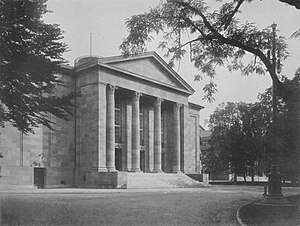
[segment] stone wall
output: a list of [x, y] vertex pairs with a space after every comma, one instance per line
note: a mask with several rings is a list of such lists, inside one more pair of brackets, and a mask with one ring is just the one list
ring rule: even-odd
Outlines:
[[0, 165], [1, 169], [0, 188], [21, 187], [33, 187], [33, 167], [37, 164], [42, 164], [43, 161], [42, 156], [42, 128], [35, 128], [35, 134], [25, 135], [23, 134], [10, 124], [6, 123], [4, 128], [0, 128], [0, 151], [4, 157], [0, 159]]
[[77, 143], [76, 164], [76, 168], [85, 171], [90, 170], [94, 168], [98, 168], [98, 129], [98, 124], [99, 108], [98, 101], [99, 91], [99, 87], [96, 70], [86, 74], [79, 75], [77, 83], [77, 91], [79, 91], [81, 96], [78, 99], [76, 105], [76, 115], [77, 117], [76, 121], [77, 127], [76, 132], [77, 134], [76, 139]]
[[[73, 116], [69, 116], [69, 120], [64, 120], [56, 117], [52, 115], [49, 115], [50, 120], [54, 122], [53, 129], [55, 130], [50, 130], [43, 126], [43, 150], [42, 155], [44, 164], [39, 166], [46, 167], [45, 180], [45, 187], [71, 187], [74, 183], [73, 172], [75, 165], [75, 119]], [[55, 94], [58, 96], [66, 95], [75, 90], [75, 82], [73, 77], [64, 75], [63, 77], [61, 74], [60, 79], [64, 81], [64, 84], [56, 87]]]
[[[43, 126], [34, 129], [34, 134], [23, 134], [7, 122], [5, 128], [0, 128], [0, 149], [4, 157], [0, 161], [0, 165], [2, 169], [2, 177], [0, 180], [0, 187], [21, 186], [34, 187], [34, 167], [46, 168], [46, 174], [45, 176], [46, 186], [59, 186], [72, 185], [73, 176], [75, 142], [74, 127], [74, 118], [70, 117], [70, 121], [59, 119], [49, 114], [49, 119], [54, 123], [53, 126], [54, 132]], [[61, 78], [65, 83], [56, 87], [55, 95], [59, 96], [64, 95], [74, 90], [74, 82], [71, 76], [62, 76]], [[64, 179], [66, 181], [61, 184], [61, 183]]]
[[24, 135], [9, 123], [6, 123], [4, 128], [0, 128], [0, 149], [3, 157], [0, 161], [0, 166], [33, 166], [36, 161], [40, 162], [40, 157], [43, 151], [42, 146], [42, 131], [43, 131], [41, 127], [34, 130], [35, 134]]
[[33, 172], [34, 168], [29, 166], [11, 166], [7, 165], [3, 166], [2, 164], [1, 168], [0, 189], [22, 188], [32, 188], [34, 187], [34, 183]]
[[109, 189], [122, 188], [126, 188], [127, 184], [127, 172], [104, 172], [90, 171], [86, 171], [84, 172], [77, 172], [77, 185], [78, 187], [89, 188], [104, 188]]
[[181, 108], [181, 126], [180, 124], [181, 130], [181, 170], [185, 173], [201, 173], [200, 151], [199, 128], [198, 129], [199, 123], [199, 109], [194, 109], [186, 105]]

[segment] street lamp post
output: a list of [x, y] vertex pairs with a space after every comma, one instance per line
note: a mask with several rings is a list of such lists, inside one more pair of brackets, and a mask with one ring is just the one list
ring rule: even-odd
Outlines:
[[[273, 138], [272, 143], [273, 141], [272, 164], [271, 162], [270, 172], [268, 175], [269, 180], [268, 183], [268, 190], [267, 194], [263, 200], [254, 203], [257, 207], [259, 211], [260, 211], [264, 214], [271, 215], [275, 218], [282, 216], [290, 216], [291, 213], [294, 213], [297, 208], [297, 205], [288, 201], [288, 200], [283, 197], [282, 191], [282, 187], [281, 183], [282, 179], [279, 171], [278, 160], [279, 155], [278, 150], [276, 146], [277, 126], [277, 113], [278, 115], [277, 108], [277, 84], [273, 81], [272, 107]], [[272, 71], [276, 77], [276, 24], [272, 24]]]

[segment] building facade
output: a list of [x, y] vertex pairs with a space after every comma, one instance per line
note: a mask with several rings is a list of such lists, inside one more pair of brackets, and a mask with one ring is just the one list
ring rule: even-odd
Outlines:
[[54, 132], [44, 127], [35, 129], [35, 134], [26, 136], [19, 132], [14, 128], [8, 125], [0, 131], [0, 147], [4, 158], [0, 159], [1, 173], [0, 186], [12, 185], [23, 186], [58, 187], [70, 186], [87, 187], [119, 187], [126, 183], [127, 172], [170, 173], [201, 174], [199, 129], [199, 111], [204, 107], [189, 102], [187, 98], [194, 93], [193, 88], [188, 84], [174, 71], [154, 52], [127, 57], [120, 56], [114, 57], [81, 57], [76, 60], [74, 67], [64, 66], [65, 72], [59, 77], [66, 83], [57, 87], [55, 95], [62, 95], [72, 91], [80, 92], [80, 96], [75, 100], [75, 117], [68, 122], [49, 115], [51, 121], [55, 121]]

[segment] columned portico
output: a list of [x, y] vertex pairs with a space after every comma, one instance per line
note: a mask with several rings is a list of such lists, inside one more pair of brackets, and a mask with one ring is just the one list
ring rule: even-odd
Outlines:
[[174, 133], [173, 140], [173, 148], [174, 152], [173, 167], [173, 172], [175, 173], [179, 173], [180, 171], [180, 106], [182, 106], [178, 103], [175, 103], [173, 106], [173, 135]]
[[154, 167], [153, 172], [162, 172], [161, 163], [161, 151], [162, 147], [161, 140], [161, 104], [162, 100], [160, 98], [156, 98], [154, 102]]
[[115, 166], [115, 86], [108, 84], [107, 87], [106, 110], [107, 108], [106, 121], [106, 139], [107, 137], [106, 144], [106, 165], [107, 169], [109, 172], [116, 171]]
[[[28, 185], [32, 187], [36, 182], [32, 178], [39, 178], [44, 182], [46, 187], [68, 187], [73, 186], [85, 188], [130, 188], [133, 178], [146, 178], [150, 172], [156, 173], [165, 172], [160, 175], [149, 175], [153, 178], [162, 178], [166, 176], [176, 177], [167, 173], [200, 173], [200, 149], [198, 128], [200, 106], [190, 103], [187, 98], [194, 93], [193, 88], [188, 84], [155, 52], [151, 52], [136, 55], [107, 57], [86, 56], [76, 59], [74, 66], [65, 65], [61, 71], [61, 79], [66, 85], [58, 84], [55, 92], [58, 96], [65, 95], [74, 91], [80, 92], [81, 96], [76, 96], [74, 108], [75, 114], [71, 121], [66, 121], [53, 117], [55, 131], [42, 128], [35, 128], [35, 134], [19, 139], [19, 132], [9, 125], [4, 128], [0, 128], [1, 138], [0, 149], [5, 158], [0, 164], [2, 168], [0, 188], [7, 185]], [[34, 169], [37, 164], [43, 166], [43, 171], [40, 176]], [[20, 160], [20, 153], [26, 157]], [[126, 173], [142, 171], [146, 173]], [[10, 175], [16, 175], [13, 179]]]
[[140, 111], [139, 113], [140, 97], [140, 93], [136, 92], [134, 92], [132, 99], [132, 167], [131, 171], [136, 172], [140, 172], [140, 123], [139, 119]]

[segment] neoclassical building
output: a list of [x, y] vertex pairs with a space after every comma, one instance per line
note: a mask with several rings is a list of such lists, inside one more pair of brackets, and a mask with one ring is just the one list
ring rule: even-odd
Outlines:
[[73, 91], [82, 94], [75, 101], [75, 117], [68, 121], [64, 121], [50, 115], [50, 119], [55, 122], [55, 130], [51, 131], [44, 127], [36, 128], [35, 134], [26, 136], [19, 132], [14, 128], [8, 125], [0, 131], [0, 149], [4, 157], [0, 159], [1, 171], [0, 188], [11, 185], [24, 186], [57, 187], [71, 186], [86, 187], [121, 187], [127, 184], [127, 174], [132, 173], [171, 173], [200, 174], [201, 170], [199, 133], [199, 111], [204, 107], [189, 102], [187, 98], [194, 93], [194, 89], [173, 70], [154, 51], [128, 57], [119, 56], [113, 57], [83, 57], [76, 59], [74, 66], [64, 66], [64, 74], [58, 75], [66, 83], [57, 87], [55, 95], [61, 95]]

